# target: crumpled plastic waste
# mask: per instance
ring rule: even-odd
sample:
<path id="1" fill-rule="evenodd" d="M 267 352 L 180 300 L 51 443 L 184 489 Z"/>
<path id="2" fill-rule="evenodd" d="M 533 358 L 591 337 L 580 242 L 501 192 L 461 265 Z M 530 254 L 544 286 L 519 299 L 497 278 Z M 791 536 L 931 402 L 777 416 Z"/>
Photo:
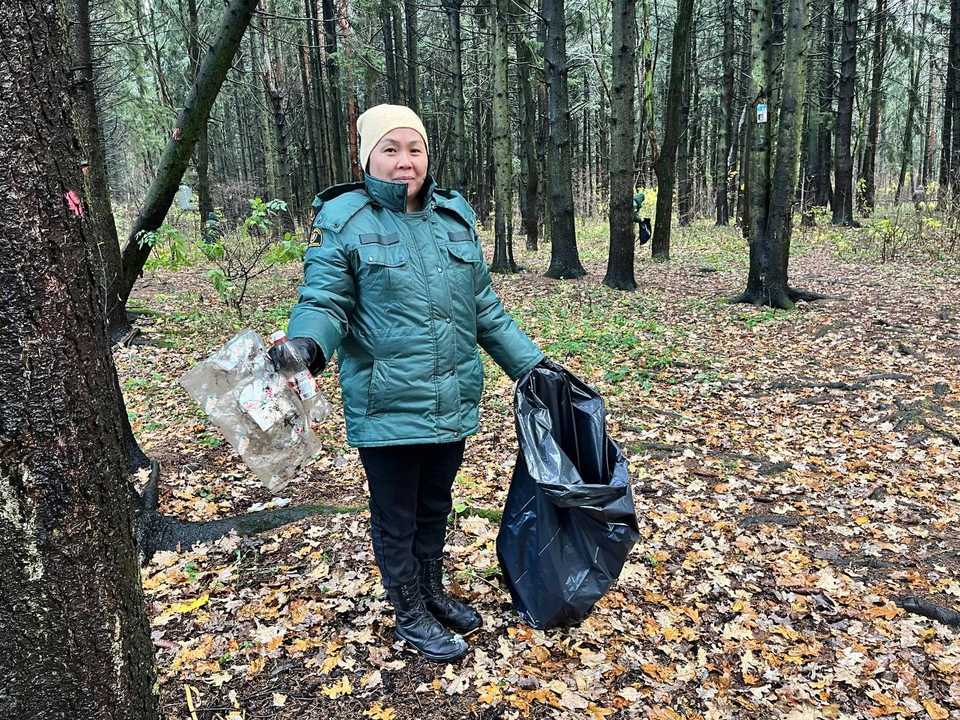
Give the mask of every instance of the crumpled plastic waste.
<path id="1" fill-rule="evenodd" d="M 519 451 L 497 540 L 498 560 L 516 611 L 530 625 L 540 629 L 581 623 L 616 579 L 639 536 L 626 457 L 606 433 L 604 401 L 594 390 L 564 368 L 538 365 L 519 381 L 515 393 L 515 416 Z"/>
<path id="2" fill-rule="evenodd" d="M 268 490 L 275 492 L 283 490 L 299 471 L 315 457 L 321 447 L 319 441 L 308 425 L 326 418 L 332 409 L 324 397 L 311 399 L 309 414 L 299 396 L 284 377 L 275 371 L 267 356 L 265 344 L 258 333 L 249 329 L 239 333 L 206 359 L 195 364 L 179 381 Z"/>

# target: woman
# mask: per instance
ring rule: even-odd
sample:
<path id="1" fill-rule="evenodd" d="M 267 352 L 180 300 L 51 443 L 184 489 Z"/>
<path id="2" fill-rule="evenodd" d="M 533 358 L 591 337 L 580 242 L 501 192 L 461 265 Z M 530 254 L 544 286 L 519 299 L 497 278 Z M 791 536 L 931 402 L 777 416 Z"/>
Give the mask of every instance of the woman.
<path id="1" fill-rule="evenodd" d="M 289 322 L 286 340 L 270 352 L 279 370 L 293 370 L 301 362 L 317 374 L 337 350 L 348 442 L 358 448 L 369 484 L 372 543 L 385 588 L 396 615 L 396 634 L 432 661 L 449 662 L 464 656 L 468 647 L 461 636 L 482 626 L 480 613 L 445 594 L 442 582 L 443 549 L 453 481 L 462 462 L 465 438 L 479 431 L 477 413 L 483 382 L 483 367 L 477 347 L 478 342 L 512 379 L 518 379 L 545 358 L 507 314 L 493 291 L 474 226 L 475 214 L 458 192 L 439 190 L 428 173 L 429 146 L 425 129 L 417 114 L 403 106 L 381 105 L 364 112 L 357 121 L 364 182 L 331 187 L 315 199 L 316 214 L 305 259 L 305 278 Z"/>

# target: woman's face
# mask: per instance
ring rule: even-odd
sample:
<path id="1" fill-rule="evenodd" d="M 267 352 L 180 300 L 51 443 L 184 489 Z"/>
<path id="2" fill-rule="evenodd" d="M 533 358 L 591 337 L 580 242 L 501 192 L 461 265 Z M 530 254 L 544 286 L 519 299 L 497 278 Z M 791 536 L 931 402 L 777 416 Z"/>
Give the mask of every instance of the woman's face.
<path id="1" fill-rule="evenodd" d="M 409 128 L 396 128 L 385 135 L 374 148 L 369 157 L 369 174 L 375 178 L 388 181 L 406 183 L 408 187 L 407 194 L 408 202 L 417 198 L 425 180 L 428 164 L 428 158 L 424 141 L 418 132 Z"/>

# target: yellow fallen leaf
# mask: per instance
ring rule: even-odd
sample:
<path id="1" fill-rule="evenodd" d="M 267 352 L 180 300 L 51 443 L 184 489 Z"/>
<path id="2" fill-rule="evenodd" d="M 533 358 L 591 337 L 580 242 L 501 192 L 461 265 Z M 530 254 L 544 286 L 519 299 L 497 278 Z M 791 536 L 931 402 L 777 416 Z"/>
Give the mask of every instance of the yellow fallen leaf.
<path id="1" fill-rule="evenodd" d="M 276 707 L 282 707 L 286 704 L 287 697 L 286 695 L 278 693 L 273 693 L 273 705 Z"/>
<path id="2" fill-rule="evenodd" d="M 925 698 L 923 700 L 923 704 L 930 717 L 934 720 L 946 720 L 949 716 L 949 712 L 932 699 Z"/>
<path id="3" fill-rule="evenodd" d="M 351 694 L 353 690 L 352 686 L 348 678 L 344 676 L 339 681 L 320 689 L 322 694 L 332 699 Z"/>
<path id="4" fill-rule="evenodd" d="M 492 683 L 482 687 L 479 694 L 479 701 L 492 706 L 502 698 L 502 693 L 498 685 Z"/>
<path id="5" fill-rule="evenodd" d="M 171 605 L 168 611 L 170 613 L 177 613 L 182 614 L 190 612 L 204 605 L 209 601 L 209 594 L 205 594 L 191 601 L 175 603 Z"/>
<path id="6" fill-rule="evenodd" d="M 615 713 L 616 709 L 610 709 L 602 708 L 592 703 L 587 707 L 587 713 L 592 716 L 596 720 L 606 720 L 607 717 Z"/>
<path id="7" fill-rule="evenodd" d="M 371 720 L 394 720 L 396 717 L 396 711 L 391 707 L 383 708 L 381 702 L 375 703 L 363 713 L 363 715 L 371 718 Z"/>

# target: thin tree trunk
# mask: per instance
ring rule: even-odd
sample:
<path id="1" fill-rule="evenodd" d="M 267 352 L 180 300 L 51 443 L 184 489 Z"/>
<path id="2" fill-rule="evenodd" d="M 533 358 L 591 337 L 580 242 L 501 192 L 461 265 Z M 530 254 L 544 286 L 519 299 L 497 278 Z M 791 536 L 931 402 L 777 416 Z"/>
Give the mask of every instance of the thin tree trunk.
<path id="1" fill-rule="evenodd" d="M 393 24 L 390 0 L 382 0 L 380 14 L 383 42 L 383 49 L 385 64 L 387 99 L 390 104 L 400 104 L 399 87 L 396 66 L 396 57 L 393 33 Z"/>
<path id="2" fill-rule="evenodd" d="M 835 186 L 832 225 L 855 226 L 853 215 L 853 159 L 851 150 L 853 110 L 856 73 L 858 0 L 843 0 L 844 16 L 841 49 L 841 65 L 837 119 L 835 173 Z"/>
<path id="3" fill-rule="evenodd" d="M 508 69 L 509 0 L 495 0 L 490 9 L 494 34 L 492 58 L 493 85 L 492 124 L 495 181 L 494 185 L 495 201 L 495 247 L 493 260 L 490 266 L 490 272 L 512 273 L 517 271 L 512 252 L 512 194 L 513 186 Z"/>
<path id="4" fill-rule="evenodd" d="M 611 36 L 612 54 L 611 136 L 609 226 L 610 230 L 610 242 L 607 271 L 603 283 L 611 288 L 634 291 L 637 286 L 634 274 L 635 239 L 632 212 L 633 181 L 634 173 L 635 96 L 636 40 L 637 36 L 636 17 L 636 0 L 614 0 L 612 11 L 612 32 Z"/>
<path id="5" fill-rule="evenodd" d="M 926 2 L 921 16 L 920 33 L 918 38 L 915 32 L 915 15 L 914 19 L 914 32 L 911 38 L 911 44 L 910 57 L 908 66 L 911 74 L 910 84 L 908 88 L 907 111 L 902 149 L 901 164 L 894 200 L 895 204 L 899 203 L 906 177 L 908 167 L 912 161 L 915 123 L 915 117 L 920 105 L 920 93 L 919 89 L 922 63 L 922 53 L 925 43 L 926 20 L 928 7 Z"/>
<path id="6" fill-rule="evenodd" d="M 864 191 L 862 196 L 861 211 L 866 217 L 872 214 L 875 207 L 876 185 L 876 159 L 879 140 L 879 133 L 883 101 L 883 81 L 886 52 L 886 0 L 877 0 L 876 5 L 875 38 L 869 109 L 869 121 L 867 142 L 860 176 L 864 179 Z"/>
<path id="7" fill-rule="evenodd" d="M 525 32 L 521 29 L 517 34 L 516 39 L 517 69 L 521 103 L 520 132 L 521 154 L 521 190 L 520 195 L 522 220 L 526 237 L 526 248 L 534 251 L 538 249 L 539 237 L 539 169 L 537 159 L 537 139 L 536 134 L 537 112 L 531 79 L 534 61 Z M 520 16 L 520 5 L 514 3 L 515 12 Z"/>
<path id="8" fill-rule="evenodd" d="M 931 54 L 929 61 L 929 81 L 925 139 L 923 155 L 923 163 L 921 175 L 921 183 L 925 193 L 933 172 L 934 154 L 936 134 L 937 90 L 938 75 L 936 71 L 935 55 Z"/>
<path id="9" fill-rule="evenodd" d="M 420 95 L 418 47 L 419 32 L 418 27 L 418 3 L 414 0 L 404 0 L 404 12 L 406 43 L 407 77 L 407 96 L 408 106 L 416 112 L 420 110 Z"/>
<path id="10" fill-rule="evenodd" d="M 834 196 L 831 182 L 832 146 L 835 114 L 833 110 L 833 104 L 836 82 L 834 67 L 836 18 L 835 13 L 835 0 L 826 0 L 824 59 L 823 74 L 821 78 L 819 112 L 817 123 L 819 127 L 819 135 L 818 144 L 819 152 L 816 172 L 815 205 L 822 207 L 833 206 Z"/>
<path id="11" fill-rule="evenodd" d="M 0 717 L 63 720 L 78 718 L 160 720 L 161 711 L 153 649 L 143 595 L 124 458 L 122 425 L 112 401 L 121 393 L 110 350 L 100 291 L 93 283 L 98 267 L 91 263 L 82 203 L 83 180 L 68 96 L 70 77 L 62 17 L 46 3 L 27 0 L 7 5 L 0 29 L 0 83 L 3 87 L 0 126 L 17 141 L 0 144 L 0 180 L 6 192 L 0 215 L 0 384 L 4 405 L 0 434 L 0 498 L 0 606 L 4 620 L 0 624 Z"/>
<path id="12" fill-rule="evenodd" d="M 304 118 L 304 123 L 307 131 L 309 168 L 313 194 L 319 193 L 321 188 L 318 158 L 318 134 L 316 126 L 316 114 L 313 107 L 312 100 L 313 92 L 312 88 L 314 80 L 310 74 L 310 65 L 308 61 L 308 51 L 306 45 L 300 43 L 298 56 L 299 56 Z"/>
<path id="13" fill-rule="evenodd" d="M 119 300 L 124 306 L 150 252 L 150 246 L 139 242 L 143 233 L 155 230 L 162 224 L 188 164 L 201 129 L 207 118 L 249 22 L 258 0 L 232 0 L 225 13 L 210 49 L 204 57 L 197 80 L 188 97 L 161 157 L 156 176 L 149 188 L 144 202 L 121 253 L 122 269 L 122 280 L 118 290 Z"/>
<path id="14" fill-rule="evenodd" d="M 723 39 L 722 66 L 723 70 L 721 108 L 722 117 L 719 124 L 720 136 L 718 147 L 715 182 L 716 186 L 716 223 L 719 227 L 728 225 L 730 217 L 727 185 L 730 172 L 729 162 L 731 157 L 734 104 L 733 100 L 734 78 L 734 0 L 724 0 L 723 11 Z"/>
<path id="15" fill-rule="evenodd" d="M 450 71 L 452 80 L 450 110 L 453 119 L 451 140 L 453 161 L 451 175 L 453 187 L 462 191 L 465 186 L 465 167 L 466 157 L 465 153 L 464 104 L 462 62 L 462 41 L 460 23 L 460 12 L 463 0 L 440 0 L 447 14 L 449 26 L 450 60 Z"/>
<path id="16" fill-rule="evenodd" d="M 691 130 L 690 115 L 693 85 L 693 60 L 695 56 L 696 38 L 696 30 L 692 29 L 687 49 L 680 115 L 679 143 L 677 153 L 677 191 L 678 224 L 682 227 L 691 225 L 693 214 L 693 194 L 691 165 L 693 161 L 690 151 L 691 145 Z"/>
<path id="17" fill-rule="evenodd" d="M 551 261 L 545 276 L 555 278 L 576 278 L 587 274 L 579 259 L 576 240 L 572 190 L 572 152 L 570 140 L 570 116 L 568 92 L 568 76 L 569 70 L 566 51 L 566 20 L 563 0 L 543 0 L 543 14 L 546 25 L 546 42 L 544 48 L 544 62 L 547 90 L 547 113 L 549 129 L 548 159 L 551 202 Z"/>
<path id="18" fill-rule="evenodd" d="M 324 50 L 327 110 L 329 125 L 329 142 L 333 167 L 332 182 L 345 182 L 351 175 L 344 149 L 344 127 L 337 34 L 337 15 L 333 0 L 322 0 L 321 5 L 324 42 Z"/>
<path id="19" fill-rule="evenodd" d="M 656 217 L 652 242 L 652 254 L 655 259 L 666 261 L 669 257 L 677 151 L 680 140 L 680 109 L 685 71 L 685 62 L 692 23 L 693 0 L 679 0 L 674 28 L 671 66 L 664 123 L 664 140 L 654 164 L 658 182 Z"/>
<path id="20" fill-rule="evenodd" d="M 94 69 L 91 49 L 89 0 L 67 0 L 64 9 L 69 33 L 68 45 L 73 76 L 70 89 L 76 131 L 85 162 L 83 178 L 84 193 L 89 211 L 89 256 L 99 294 L 103 300 L 106 321 L 118 336 L 126 333 L 129 329 L 124 306 L 119 300 L 118 284 L 121 274 L 120 246 L 111 202 L 109 181 L 101 137 L 94 79 Z"/>
<path id="21" fill-rule="evenodd" d="M 208 121 L 204 121 L 201 125 L 196 145 L 194 162 L 197 174 L 198 207 L 200 218 L 200 227 L 204 228 L 204 223 L 210 216 L 214 210 L 209 177 Z M 199 74 L 202 56 L 198 15 L 196 0 L 188 0 L 189 26 L 188 43 L 191 59 L 192 82 L 196 83 Z"/>
<path id="22" fill-rule="evenodd" d="M 958 70 L 960 70 L 960 0 L 951 0 L 950 28 L 948 43 L 948 59 L 944 93 L 944 103 L 945 107 L 942 124 L 941 139 L 941 153 L 939 173 L 939 200 L 944 201 L 953 196 L 950 190 L 953 178 L 952 168 L 953 154 L 953 122 L 956 109 L 954 104 L 958 88 Z"/>

